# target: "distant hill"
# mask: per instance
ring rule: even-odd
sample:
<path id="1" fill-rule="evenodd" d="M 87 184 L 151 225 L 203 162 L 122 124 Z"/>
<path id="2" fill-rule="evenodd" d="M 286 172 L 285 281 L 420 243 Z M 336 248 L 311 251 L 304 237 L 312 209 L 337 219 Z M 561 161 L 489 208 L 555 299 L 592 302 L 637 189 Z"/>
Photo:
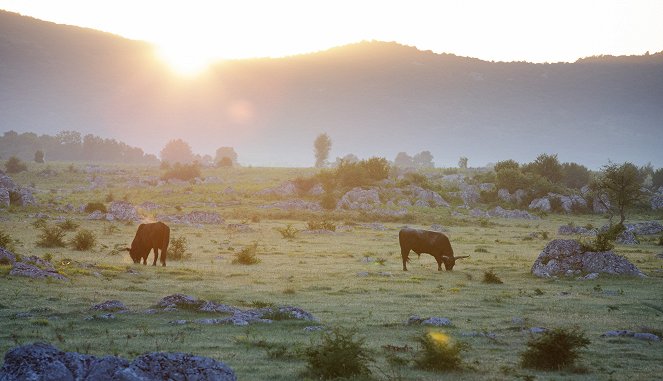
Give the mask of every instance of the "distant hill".
<path id="1" fill-rule="evenodd" d="M 327 132 L 333 141 L 331 159 L 351 152 L 360 157 L 383 156 L 392 160 L 400 150 L 413 154 L 429 149 L 438 167 L 456 165 L 459 156 L 467 156 L 471 167 L 510 158 L 523 162 L 531 161 L 540 153 L 558 153 L 560 161 L 574 161 L 596 169 L 607 161 L 663 164 L 660 145 L 663 140 L 663 52 L 641 56 L 585 58 L 574 63 L 545 64 L 489 62 L 447 54 L 437 54 L 389 42 L 363 42 L 316 53 L 283 58 L 228 61 L 217 64 L 208 73 L 195 79 L 177 78 L 155 55 L 151 45 L 88 29 L 59 25 L 0 11 L 0 131 L 12 130 L 54 134 L 61 130 L 75 130 L 121 140 L 155 154 L 171 139 L 181 137 L 199 153 L 213 153 L 219 146 L 234 146 L 243 165 L 313 165 L 313 142 L 318 133 Z M 219 36 L 220 43 L 233 36 Z"/>

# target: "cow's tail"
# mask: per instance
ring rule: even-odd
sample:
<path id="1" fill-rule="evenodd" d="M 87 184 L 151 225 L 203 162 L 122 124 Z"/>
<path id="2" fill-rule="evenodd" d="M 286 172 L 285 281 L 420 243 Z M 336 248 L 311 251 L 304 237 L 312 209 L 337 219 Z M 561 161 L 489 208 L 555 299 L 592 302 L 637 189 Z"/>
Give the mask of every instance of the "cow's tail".
<path id="1" fill-rule="evenodd" d="M 169 245 L 170 235 L 170 228 L 167 226 L 165 226 L 165 233 L 163 237 L 161 258 L 161 262 L 164 267 L 166 264 L 167 254 L 167 250 Z"/>

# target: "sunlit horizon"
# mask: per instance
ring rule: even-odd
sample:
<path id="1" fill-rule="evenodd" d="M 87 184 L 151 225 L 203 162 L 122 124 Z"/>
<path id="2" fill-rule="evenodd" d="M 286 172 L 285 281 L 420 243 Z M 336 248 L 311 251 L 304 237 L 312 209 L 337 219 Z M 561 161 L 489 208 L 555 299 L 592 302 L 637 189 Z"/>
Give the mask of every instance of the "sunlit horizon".
<path id="1" fill-rule="evenodd" d="M 98 1 L 64 0 L 56 2 L 45 0 L 0 0 L 0 8 L 47 21 L 96 29 L 136 40 L 146 41 L 158 47 L 159 54 L 176 72 L 191 74 L 205 69 L 209 64 L 220 60 L 290 56 L 318 51 L 367 40 L 391 41 L 439 53 L 448 53 L 490 61 L 573 62 L 580 58 L 598 55 L 638 55 L 663 51 L 663 24 L 657 19 L 663 12 L 663 2 L 650 0 L 618 1 L 538 1 L 511 0 L 499 1 L 470 0 L 465 2 L 412 0 L 390 2 L 367 0 L 361 2 L 341 0 L 333 2 L 304 0 L 262 1 L 199 1 L 188 3 L 156 1 Z"/>

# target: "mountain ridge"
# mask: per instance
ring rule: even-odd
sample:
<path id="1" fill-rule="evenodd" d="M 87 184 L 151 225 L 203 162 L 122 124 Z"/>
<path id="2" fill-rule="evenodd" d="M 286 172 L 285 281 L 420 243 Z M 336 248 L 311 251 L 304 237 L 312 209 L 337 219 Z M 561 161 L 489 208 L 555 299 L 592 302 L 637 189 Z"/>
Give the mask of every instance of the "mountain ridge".
<path id="1" fill-rule="evenodd" d="M 558 153 L 561 161 L 574 161 L 595 168 L 610 160 L 663 165 L 655 141 L 663 141 L 663 52 L 639 56 L 603 56 L 582 58 L 573 63 L 493 62 L 446 53 L 440 54 L 393 42 L 365 41 L 296 56 L 223 61 L 217 63 L 197 79 L 176 78 L 156 56 L 151 45 L 80 27 L 63 26 L 0 11 L 0 129 L 49 133 L 70 129 L 116 138 L 155 154 L 171 139 L 184 138 L 198 153 L 213 153 L 219 146 L 233 146 L 247 165 L 312 165 L 312 142 L 319 133 L 327 132 L 333 140 L 331 158 L 353 153 L 361 157 L 382 156 L 393 159 L 398 152 L 432 151 L 437 165 L 456 165 L 459 156 L 467 156 L 473 166 L 510 158 L 527 163 L 540 153 Z M 21 18 L 9 24 L 6 18 Z"/>

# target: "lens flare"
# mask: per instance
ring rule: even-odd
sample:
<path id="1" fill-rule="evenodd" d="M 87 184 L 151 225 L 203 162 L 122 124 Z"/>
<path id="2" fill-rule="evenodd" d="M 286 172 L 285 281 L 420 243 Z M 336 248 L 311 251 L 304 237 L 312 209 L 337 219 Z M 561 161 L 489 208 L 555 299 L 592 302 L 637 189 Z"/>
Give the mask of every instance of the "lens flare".
<path id="1" fill-rule="evenodd" d="M 445 345 L 449 344 L 450 340 L 449 336 L 441 332 L 429 332 L 429 337 L 435 342 L 440 345 Z"/>

